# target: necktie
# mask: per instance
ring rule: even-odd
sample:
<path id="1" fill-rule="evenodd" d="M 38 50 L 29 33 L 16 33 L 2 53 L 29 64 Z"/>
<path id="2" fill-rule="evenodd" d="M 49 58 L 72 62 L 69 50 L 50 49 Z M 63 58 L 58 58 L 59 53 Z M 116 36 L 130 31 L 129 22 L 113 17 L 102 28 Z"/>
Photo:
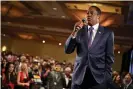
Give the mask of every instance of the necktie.
<path id="1" fill-rule="evenodd" d="M 88 47 L 91 47 L 92 41 L 93 29 L 95 28 L 91 27 L 90 26 L 89 31 L 88 35 L 89 33 L 89 38 Z"/>
<path id="2" fill-rule="evenodd" d="M 133 74 L 133 50 L 131 51 L 130 64 L 129 69 L 129 73 Z"/>

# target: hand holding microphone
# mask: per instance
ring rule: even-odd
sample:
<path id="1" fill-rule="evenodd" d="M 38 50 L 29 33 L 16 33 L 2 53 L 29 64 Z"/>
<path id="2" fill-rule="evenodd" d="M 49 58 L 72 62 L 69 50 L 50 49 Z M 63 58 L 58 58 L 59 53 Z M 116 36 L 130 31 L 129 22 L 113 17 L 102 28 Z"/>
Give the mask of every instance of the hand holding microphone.
<path id="1" fill-rule="evenodd" d="M 73 33 L 72 31 L 72 36 L 75 37 L 76 37 L 77 33 L 82 27 L 83 26 L 82 22 L 78 21 L 80 22 L 75 23 Z"/>
<path id="2" fill-rule="evenodd" d="M 75 38 L 79 30 L 85 25 L 87 25 L 87 20 L 86 19 L 82 19 L 82 23 L 81 21 L 75 23 L 73 32 L 72 33 L 73 38 Z"/>

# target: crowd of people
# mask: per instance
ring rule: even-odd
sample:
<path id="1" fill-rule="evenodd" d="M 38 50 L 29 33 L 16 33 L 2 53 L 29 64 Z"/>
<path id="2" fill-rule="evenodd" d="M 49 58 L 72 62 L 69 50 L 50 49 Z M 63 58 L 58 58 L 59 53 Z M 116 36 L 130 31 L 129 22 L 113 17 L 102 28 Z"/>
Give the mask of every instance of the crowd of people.
<path id="1" fill-rule="evenodd" d="M 120 72 L 114 71 L 113 70 L 112 78 L 114 85 L 116 88 L 117 89 L 133 89 L 133 80 L 132 82 L 133 78 L 132 75 L 130 73 L 126 72 L 118 73 Z"/>
<path id="2" fill-rule="evenodd" d="M 33 57 L 33 56 L 21 54 L 22 55 L 18 55 L 11 53 L 13 52 L 2 52 L 1 55 L 1 73 L 2 89 L 69 89 L 71 88 L 72 76 L 73 66 L 75 66 L 71 63 L 65 62 L 67 61 L 60 62 L 50 58 Z M 119 89 L 133 89 L 132 75 L 129 73 L 124 72 L 120 74 L 119 72 L 115 71 L 114 71 L 112 75 L 112 79 L 115 87 Z"/>
<path id="3" fill-rule="evenodd" d="M 68 63 L 64 61 L 62 62 L 55 61 L 54 59 L 50 58 L 45 59 L 40 57 L 35 57 L 27 55 L 21 54 L 23 55 L 17 55 L 10 52 L 11 53 L 4 53 L 3 51 L 1 58 L 1 66 L 2 72 L 1 70 L 2 80 L 2 89 L 64 89 L 70 89 L 71 83 L 71 78 L 73 67 L 72 63 Z"/>

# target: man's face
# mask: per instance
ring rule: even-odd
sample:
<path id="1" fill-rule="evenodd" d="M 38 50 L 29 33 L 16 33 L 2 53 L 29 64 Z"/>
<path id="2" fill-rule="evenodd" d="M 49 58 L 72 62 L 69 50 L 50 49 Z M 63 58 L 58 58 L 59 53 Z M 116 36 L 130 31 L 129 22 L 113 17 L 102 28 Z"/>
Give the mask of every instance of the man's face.
<path id="1" fill-rule="evenodd" d="M 128 74 L 127 74 L 124 79 L 125 79 L 125 83 L 127 84 L 130 83 L 131 79 L 131 76 Z"/>
<path id="2" fill-rule="evenodd" d="M 100 14 L 99 16 L 98 13 L 96 10 L 96 8 L 92 7 L 90 7 L 87 11 L 87 15 L 88 25 L 91 25 L 92 26 L 98 23 L 99 23 Z"/>
<path id="3" fill-rule="evenodd" d="M 70 75 L 70 71 L 65 71 L 66 76 L 67 75 Z"/>

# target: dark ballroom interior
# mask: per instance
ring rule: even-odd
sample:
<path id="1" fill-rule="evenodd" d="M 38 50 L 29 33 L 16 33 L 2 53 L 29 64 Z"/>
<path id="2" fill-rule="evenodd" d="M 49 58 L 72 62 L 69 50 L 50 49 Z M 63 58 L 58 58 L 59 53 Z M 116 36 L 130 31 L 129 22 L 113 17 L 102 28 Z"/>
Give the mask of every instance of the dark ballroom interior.
<path id="1" fill-rule="evenodd" d="M 22 1 L 16 0 L 18 1 L 1 1 L 1 65 L 1 69 L 2 89 L 15 89 L 14 85 L 10 85 L 10 88 L 3 87 L 6 86 L 3 81 L 3 74 L 7 72 L 6 67 L 7 63 L 13 60 L 14 69 L 17 75 L 21 62 L 27 62 L 32 72 L 32 67 L 38 68 L 38 71 L 42 71 L 50 68 L 51 71 L 55 69 L 56 67 L 58 72 L 58 66 L 62 67 L 60 69 L 65 75 L 66 71 L 72 72 L 69 74 L 72 75 L 73 68 L 76 54 L 76 52 L 70 55 L 69 54 L 65 54 L 64 50 L 64 46 L 67 39 L 72 32 L 74 27 L 74 24 L 79 21 L 82 21 L 82 19 L 86 18 L 87 9 L 91 6 L 96 6 L 100 8 L 102 12 L 100 19 L 100 25 L 106 27 L 110 29 L 114 32 L 114 59 L 115 61 L 112 69 L 114 74 L 119 72 L 122 73 L 129 72 L 129 66 L 132 61 L 133 65 L 133 2 L 131 1 L 83 1 L 55 1 Z M 28 89 L 59 89 L 61 88 L 53 88 L 41 87 L 36 84 L 36 87 L 25 88 Z M 45 82 L 45 80 L 41 80 L 39 75 L 39 77 L 37 77 L 38 81 L 41 81 Z M 71 88 L 66 87 L 61 89 L 69 89 Z M 43 65 L 40 67 L 35 65 Z M 47 72 L 43 74 L 47 76 Z M 68 83 L 69 87 L 72 86 Z M 133 88 L 125 88 L 128 89 L 133 89 Z M 124 88 L 118 88 L 121 89 L 126 89 Z M 132 56 L 131 58 L 128 56 Z M 131 61 L 127 60 L 131 59 Z"/>

